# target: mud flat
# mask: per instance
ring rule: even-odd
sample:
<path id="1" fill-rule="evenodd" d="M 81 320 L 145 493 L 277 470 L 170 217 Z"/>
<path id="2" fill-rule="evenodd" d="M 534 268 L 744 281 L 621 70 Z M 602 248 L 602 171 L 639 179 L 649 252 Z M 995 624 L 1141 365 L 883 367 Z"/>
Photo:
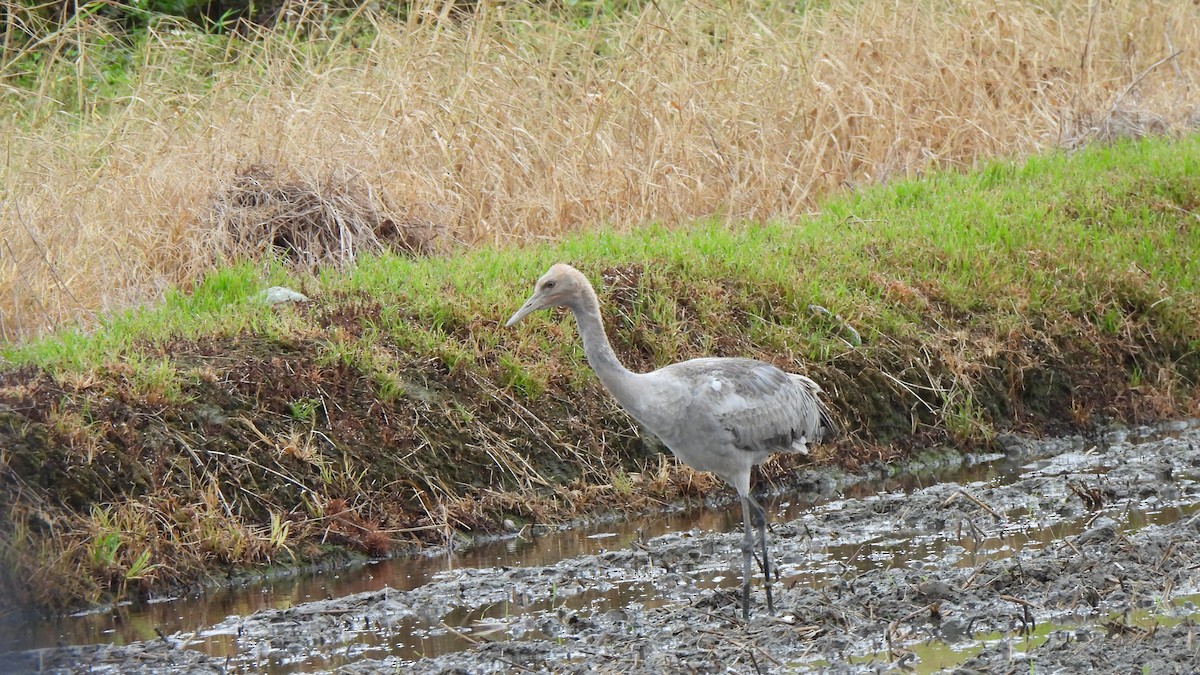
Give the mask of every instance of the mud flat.
<path id="1" fill-rule="evenodd" d="M 541 566 L 449 570 L 411 590 L 386 589 L 235 616 L 207 628 L 124 646 L 100 645 L 52 648 L 0 655 L 5 671 L 86 672 L 152 672 L 170 668 L 185 672 L 489 673 L 512 672 L 875 672 L 903 666 L 921 672 L 1031 672 L 1102 671 L 1193 672 L 1200 657 L 1200 503 L 1200 427 L 1190 422 L 1109 433 L 1099 438 L 1077 437 L 1047 441 L 1004 440 L 1005 457 L 980 457 L 997 467 L 986 479 L 951 482 L 857 498 L 836 498 L 773 525 L 771 549 L 782 578 L 775 585 L 776 614 L 767 615 L 761 583 L 756 584 L 749 624 L 740 619 L 740 533 L 693 530 L 671 533 Z"/>

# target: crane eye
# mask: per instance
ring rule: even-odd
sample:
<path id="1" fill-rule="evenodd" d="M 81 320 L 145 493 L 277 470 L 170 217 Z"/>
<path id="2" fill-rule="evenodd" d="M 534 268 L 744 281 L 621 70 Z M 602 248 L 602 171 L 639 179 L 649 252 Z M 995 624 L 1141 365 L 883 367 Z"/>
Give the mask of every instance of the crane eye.
<path id="1" fill-rule="evenodd" d="M 556 282 L 552 280 L 544 282 L 542 286 L 543 290 L 548 290 L 554 288 Z"/>

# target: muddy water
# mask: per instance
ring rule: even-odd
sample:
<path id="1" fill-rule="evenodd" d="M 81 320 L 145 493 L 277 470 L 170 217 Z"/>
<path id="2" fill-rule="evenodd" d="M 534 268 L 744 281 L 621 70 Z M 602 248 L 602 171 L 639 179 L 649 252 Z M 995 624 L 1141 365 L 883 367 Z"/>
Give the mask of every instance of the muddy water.
<path id="1" fill-rule="evenodd" d="M 793 668 L 864 672 L 899 663 L 923 672 L 979 662 L 980 672 L 1009 669 L 1020 654 L 1050 651 L 1068 665 L 1091 646 L 1121 655 L 1121 635 L 1148 635 L 1131 616 L 1187 637 L 1200 583 L 1200 433 L 1192 423 L 1108 434 L 1105 438 L 1008 443 L 1008 453 L 964 468 L 886 480 L 848 482 L 816 475 L 809 489 L 772 501 L 773 552 L 783 579 L 776 586 L 777 616 L 766 617 L 762 590 L 755 590 L 756 615 L 747 626 L 739 620 L 740 563 L 737 508 L 695 508 L 660 517 L 508 540 L 463 553 L 381 563 L 193 600 L 183 599 L 63 620 L 9 634 L 25 647 L 62 643 L 130 643 L 130 647 L 25 651 L 25 662 L 66 673 L 111 662 L 111 672 L 149 672 L 167 666 L 205 672 L 396 671 L 618 670 L 632 673 L 689 670 L 775 671 Z M 1112 630 L 1113 615 L 1129 626 Z M 1154 652 L 1172 655 L 1170 643 Z M 1096 497 L 1090 506 L 1077 491 Z"/>
<path id="2" fill-rule="evenodd" d="M 350 568 L 260 581 L 194 596 L 163 597 L 146 603 L 127 603 L 45 621 L 8 626 L 0 634 L 0 651 L 104 643 L 120 645 L 156 639 L 159 634 L 194 633 L 205 637 L 191 647 L 220 658 L 241 659 L 235 633 L 218 628 L 229 619 L 268 609 L 284 610 L 308 602 L 389 588 L 406 592 L 426 584 L 440 574 L 456 570 L 493 567 L 533 567 L 628 547 L 639 541 L 669 533 L 692 531 L 732 531 L 742 526 L 738 506 L 690 504 L 664 515 L 642 516 L 616 522 L 523 534 L 457 551 L 440 551 L 418 557 L 374 561 Z M 935 483 L 981 481 L 1011 474 L 1012 464 L 996 453 L 964 467 L 959 458 L 944 458 L 951 466 L 883 478 L 848 477 L 823 482 L 802 496 L 776 496 L 762 501 L 774 519 L 791 519 L 812 506 L 830 501 L 835 490 L 843 498 L 868 498 L 879 493 L 900 493 Z M 435 655 L 471 646 L 472 642 L 444 626 L 470 631 L 490 619 L 525 609 L 509 603 L 497 603 L 469 611 L 458 610 L 438 620 L 436 635 L 418 621 L 409 622 L 393 631 L 401 636 L 384 647 L 370 635 L 363 635 L 364 650 L 409 658 Z M 574 608 L 617 606 L 633 601 L 654 604 L 653 591 L 640 585 L 625 585 L 604 592 L 583 594 L 567 603 Z M 708 587 L 720 585 L 725 579 L 717 575 L 699 582 Z M 303 672 L 300 663 L 275 672 Z M 832 556 L 850 559 L 852 551 L 836 551 Z M 321 659 L 327 668 L 343 659 Z"/>

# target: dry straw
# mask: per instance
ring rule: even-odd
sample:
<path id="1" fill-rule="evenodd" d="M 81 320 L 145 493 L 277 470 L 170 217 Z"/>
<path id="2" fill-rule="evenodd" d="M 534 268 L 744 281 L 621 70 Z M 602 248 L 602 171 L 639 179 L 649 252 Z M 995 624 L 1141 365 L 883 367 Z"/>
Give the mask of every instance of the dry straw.
<path id="1" fill-rule="evenodd" d="M 101 69 L 103 25 L 86 19 L 61 36 L 52 54 L 77 75 L 28 88 L 10 87 L 20 60 L 7 53 L 4 140 L 3 204 L 0 208 L 0 337 L 12 340 L 103 309 L 151 299 L 167 285 L 187 280 L 214 265 L 213 236 L 229 237 L 228 197 L 252 165 L 295 186 L 319 186 L 331 176 L 353 176 L 342 196 L 366 189 L 371 197 L 348 208 L 366 217 L 364 232 L 388 218 L 439 233 L 443 242 L 522 242 L 606 223 L 629 228 L 651 221 L 679 223 L 716 214 L 727 219 L 793 218 L 813 209 L 820 195 L 890 178 L 1108 138 L 1196 127 L 1200 53 L 1200 6 L 1191 2 L 1068 0 L 1057 2 L 898 0 L 886 3 L 837 3 L 795 14 L 780 3 L 748 2 L 731 6 L 661 0 L 636 13 L 584 22 L 563 22 L 534 4 L 481 2 L 471 17 L 451 16 L 452 3 L 427 5 L 402 22 L 359 14 L 369 30 L 328 39 L 320 22 L 302 12 L 290 19 L 294 31 L 266 34 L 251 42 L 208 43 L 161 26 L 138 52 L 128 88 L 107 96 L 84 87 Z"/>
<path id="2" fill-rule="evenodd" d="M 216 194 L 208 214 L 209 234 L 213 235 L 216 248 L 232 257 L 264 257 L 280 255 L 311 268 L 323 263 L 349 263 L 357 254 L 387 248 L 418 254 L 433 253 L 439 228 L 435 223 L 389 214 L 393 209 L 381 203 L 361 177 L 335 172 L 318 181 L 299 177 L 281 176 L 269 166 L 251 165 L 236 172 L 232 180 Z"/>

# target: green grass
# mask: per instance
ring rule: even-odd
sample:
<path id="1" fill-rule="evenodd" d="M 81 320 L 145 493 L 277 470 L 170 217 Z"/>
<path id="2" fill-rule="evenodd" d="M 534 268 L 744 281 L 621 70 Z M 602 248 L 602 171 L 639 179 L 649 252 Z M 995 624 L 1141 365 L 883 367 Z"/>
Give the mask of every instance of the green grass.
<path id="1" fill-rule="evenodd" d="M 245 331 L 270 333 L 283 329 L 280 320 L 265 304 L 254 301 L 254 296 L 269 285 L 291 282 L 277 265 L 269 265 L 264 269 L 248 263 L 211 272 L 194 288 L 187 292 L 177 289 L 169 290 L 160 306 L 136 308 L 115 313 L 102 319 L 94 330 L 66 329 L 50 338 L 22 344 L 6 344 L 0 351 L 0 357 L 17 364 L 33 364 L 57 371 L 81 371 L 93 368 L 113 359 L 130 357 L 144 351 L 148 346 L 157 347 L 172 340 L 191 339 L 205 335 L 230 335 Z"/>

